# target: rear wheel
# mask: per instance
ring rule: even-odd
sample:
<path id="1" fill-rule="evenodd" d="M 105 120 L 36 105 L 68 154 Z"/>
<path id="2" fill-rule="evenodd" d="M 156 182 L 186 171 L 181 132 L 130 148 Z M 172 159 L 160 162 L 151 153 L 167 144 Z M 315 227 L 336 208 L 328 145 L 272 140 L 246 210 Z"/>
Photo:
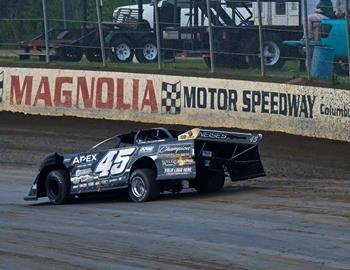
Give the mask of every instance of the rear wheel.
<path id="1" fill-rule="evenodd" d="M 264 36 L 263 51 L 261 55 L 260 51 L 259 46 L 259 41 L 258 37 L 255 37 L 253 42 L 248 45 L 248 51 L 252 55 L 248 58 L 252 58 L 252 61 L 249 61 L 253 67 L 260 67 L 260 60 L 262 54 L 264 61 L 264 66 L 271 69 L 280 69 L 284 66 L 285 62 L 286 50 L 287 52 L 285 45 L 283 45 L 281 38 L 277 35 L 273 33 L 269 33 Z"/>
<path id="2" fill-rule="evenodd" d="M 61 169 L 62 170 L 54 170 L 50 172 L 47 176 L 45 180 L 45 187 L 47 196 L 52 204 L 63 204 L 67 202 L 69 197 L 70 185 L 69 177 L 67 172 L 66 171 Z"/>
<path id="3" fill-rule="evenodd" d="M 208 193 L 220 191 L 223 188 L 225 180 L 225 176 L 224 172 L 204 171 L 199 171 L 196 178 L 194 186 L 198 193 Z"/>
<path id="4" fill-rule="evenodd" d="M 111 43 L 111 48 L 109 56 L 110 56 L 110 60 L 115 63 L 128 63 L 132 61 L 134 55 L 134 51 L 132 47 L 131 41 L 127 38 L 115 38 Z"/>
<path id="5" fill-rule="evenodd" d="M 158 60 L 158 51 L 155 39 L 150 37 L 147 37 L 142 39 L 141 40 L 138 44 L 139 44 L 139 49 L 136 50 L 136 56 L 137 60 L 141 63 L 152 63 Z"/>
<path id="6" fill-rule="evenodd" d="M 59 49 L 58 50 L 59 60 L 64 61 L 73 62 L 77 62 L 81 61 L 83 55 L 83 51 L 81 48 L 71 47 L 63 47 Z"/>
<path id="7" fill-rule="evenodd" d="M 85 50 L 85 54 L 86 58 L 89 62 L 102 62 L 102 54 L 101 49 L 97 48 L 89 48 Z"/>
<path id="8" fill-rule="evenodd" d="M 157 199 L 160 194 L 160 184 L 155 180 L 156 176 L 155 172 L 149 169 L 136 169 L 131 175 L 129 183 L 129 188 L 128 190 L 130 198 L 135 202 L 143 202 Z"/>

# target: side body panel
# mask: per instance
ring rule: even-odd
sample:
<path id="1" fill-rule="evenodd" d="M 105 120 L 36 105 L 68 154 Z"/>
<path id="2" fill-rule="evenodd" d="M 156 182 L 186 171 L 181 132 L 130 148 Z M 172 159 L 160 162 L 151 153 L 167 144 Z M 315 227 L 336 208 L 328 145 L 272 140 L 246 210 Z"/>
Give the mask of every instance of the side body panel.
<path id="1" fill-rule="evenodd" d="M 76 194 L 88 192 L 97 192 L 114 189 L 125 188 L 128 186 L 129 176 L 134 164 L 142 159 L 150 159 L 154 161 L 157 169 L 157 180 L 188 179 L 196 178 L 196 169 L 195 162 L 192 156 L 194 152 L 194 141 L 179 142 L 173 141 L 145 143 L 130 147 L 116 149 L 112 149 L 100 152 L 89 152 L 65 156 L 63 163 L 68 169 L 71 177 L 71 194 Z"/>

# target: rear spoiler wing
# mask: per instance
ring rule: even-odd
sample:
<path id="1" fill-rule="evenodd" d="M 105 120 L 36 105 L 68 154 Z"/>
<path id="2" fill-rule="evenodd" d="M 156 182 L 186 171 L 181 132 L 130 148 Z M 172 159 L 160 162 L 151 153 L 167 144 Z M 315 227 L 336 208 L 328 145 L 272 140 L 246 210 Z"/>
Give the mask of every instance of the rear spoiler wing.
<path id="1" fill-rule="evenodd" d="M 262 134 L 231 132 L 214 130 L 204 129 L 195 128 L 177 136 L 179 141 L 184 140 L 190 140 L 190 139 L 210 141 L 219 142 L 223 142 L 239 144 L 256 145 L 260 142 L 262 138 Z"/>

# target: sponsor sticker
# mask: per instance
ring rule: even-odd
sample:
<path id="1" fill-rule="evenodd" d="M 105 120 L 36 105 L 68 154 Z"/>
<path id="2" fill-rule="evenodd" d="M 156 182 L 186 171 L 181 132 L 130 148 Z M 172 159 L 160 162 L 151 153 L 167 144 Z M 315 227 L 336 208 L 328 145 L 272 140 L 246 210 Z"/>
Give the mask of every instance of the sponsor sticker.
<path id="1" fill-rule="evenodd" d="M 187 154 L 191 153 L 192 148 L 192 144 L 178 145 L 180 144 L 174 144 L 170 145 L 163 145 L 159 147 L 158 155 L 176 155 Z"/>
<path id="2" fill-rule="evenodd" d="M 154 150 L 154 146 L 144 146 L 140 148 L 139 152 L 140 154 L 152 152 Z"/>
<path id="3" fill-rule="evenodd" d="M 174 168 L 164 168 L 164 173 L 167 175 L 180 175 L 192 173 L 192 167 L 176 167 Z"/>
<path id="4" fill-rule="evenodd" d="M 79 164 L 85 162 L 85 163 L 89 163 L 95 161 L 97 161 L 97 157 L 96 159 L 97 154 L 90 154 L 88 155 L 84 155 L 78 156 L 74 158 L 72 164 L 74 165 Z"/>

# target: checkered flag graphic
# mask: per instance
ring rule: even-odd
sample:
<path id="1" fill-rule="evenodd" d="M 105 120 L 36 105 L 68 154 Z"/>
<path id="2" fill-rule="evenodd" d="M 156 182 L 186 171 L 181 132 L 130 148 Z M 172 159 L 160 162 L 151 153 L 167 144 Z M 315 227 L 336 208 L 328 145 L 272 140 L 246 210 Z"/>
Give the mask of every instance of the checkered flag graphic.
<path id="1" fill-rule="evenodd" d="M 181 83 L 179 80 L 179 82 L 172 84 L 164 82 L 162 84 L 162 97 L 161 101 L 162 109 L 162 113 L 167 114 L 180 114 L 181 110 Z"/>
<path id="2" fill-rule="evenodd" d="M 4 72 L 0 72 L 0 104 L 3 100 L 3 94 L 4 78 Z"/>

